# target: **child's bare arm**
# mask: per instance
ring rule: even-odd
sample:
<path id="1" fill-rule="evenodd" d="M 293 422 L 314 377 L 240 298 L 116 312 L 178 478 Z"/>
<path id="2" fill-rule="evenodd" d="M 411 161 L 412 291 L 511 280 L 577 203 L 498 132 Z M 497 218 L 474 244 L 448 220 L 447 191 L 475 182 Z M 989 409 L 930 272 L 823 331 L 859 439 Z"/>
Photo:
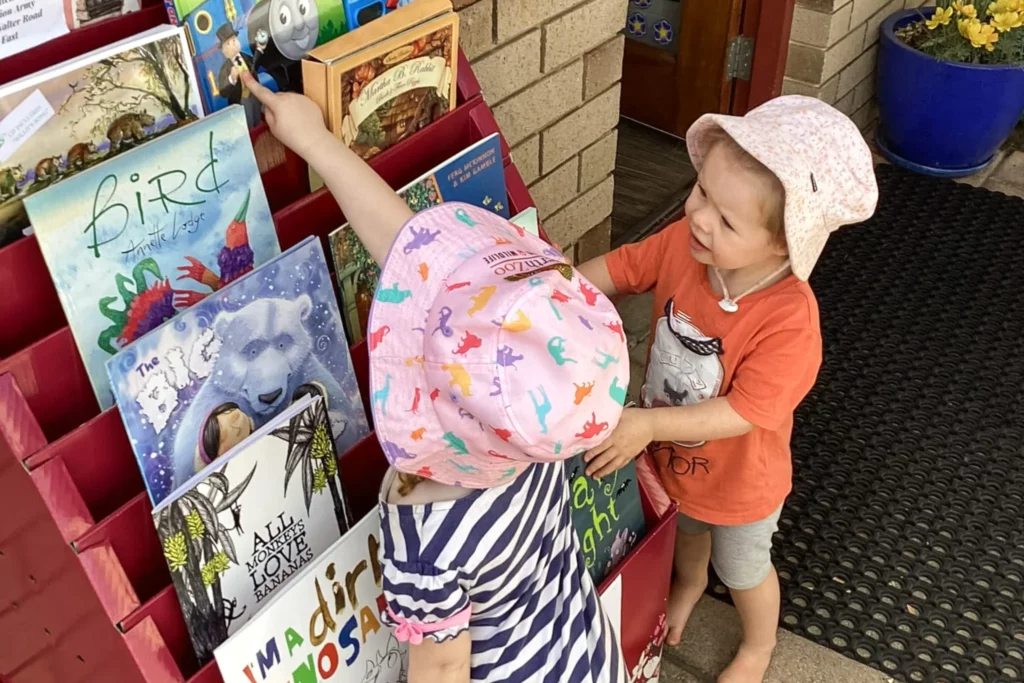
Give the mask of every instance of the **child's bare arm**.
<path id="1" fill-rule="evenodd" d="M 471 638 L 468 629 L 455 638 L 441 644 L 425 638 L 420 644 L 409 646 L 409 683 L 468 683 L 470 679 Z"/>
<path id="2" fill-rule="evenodd" d="M 382 264 L 399 230 L 413 214 L 406 204 L 368 165 L 325 128 L 321 111 L 313 102 L 304 96 L 293 93 L 274 93 L 260 84 L 244 71 L 242 78 L 249 89 L 263 104 L 266 119 L 274 136 L 306 160 L 325 182 L 349 222 L 375 261 Z"/>
<path id="3" fill-rule="evenodd" d="M 605 256 L 601 255 L 590 260 L 582 264 L 578 267 L 578 271 L 603 293 L 609 297 L 613 297 L 618 293 L 613 282 L 606 263 Z"/>
<path id="4" fill-rule="evenodd" d="M 696 442 L 729 438 L 746 434 L 753 428 L 752 424 L 743 418 L 734 410 L 725 397 L 720 397 L 692 405 L 646 409 L 629 408 L 624 411 L 618 427 L 604 443 L 588 452 L 584 459 L 588 462 L 587 474 L 599 479 L 618 470 L 634 458 L 652 441 Z"/>

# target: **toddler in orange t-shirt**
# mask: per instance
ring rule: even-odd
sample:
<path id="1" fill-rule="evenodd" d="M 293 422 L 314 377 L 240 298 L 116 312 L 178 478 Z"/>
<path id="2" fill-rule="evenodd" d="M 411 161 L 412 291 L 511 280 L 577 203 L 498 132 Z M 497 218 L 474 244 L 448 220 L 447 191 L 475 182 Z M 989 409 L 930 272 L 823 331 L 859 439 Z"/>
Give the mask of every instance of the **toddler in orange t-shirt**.
<path id="1" fill-rule="evenodd" d="M 788 96 L 772 100 L 741 117 L 705 115 L 687 133 L 688 150 L 699 177 L 685 205 L 687 217 L 638 244 L 629 245 L 585 263 L 579 270 L 608 296 L 655 291 L 650 348 L 640 408 L 627 408 L 611 438 L 587 454 L 588 473 L 600 478 L 623 466 L 650 443 L 655 469 L 679 510 L 673 584 L 668 608 L 669 644 L 677 644 L 693 607 L 707 586 L 709 560 L 730 591 L 742 621 L 743 635 L 738 653 L 719 679 L 720 683 L 762 682 L 774 648 L 780 608 L 779 582 L 771 563 L 771 541 L 792 480 L 790 444 L 794 410 L 814 385 L 821 362 L 821 342 L 817 304 L 807 279 L 831 231 L 871 217 L 878 197 L 871 154 L 856 126 L 837 110 L 812 97 Z"/>

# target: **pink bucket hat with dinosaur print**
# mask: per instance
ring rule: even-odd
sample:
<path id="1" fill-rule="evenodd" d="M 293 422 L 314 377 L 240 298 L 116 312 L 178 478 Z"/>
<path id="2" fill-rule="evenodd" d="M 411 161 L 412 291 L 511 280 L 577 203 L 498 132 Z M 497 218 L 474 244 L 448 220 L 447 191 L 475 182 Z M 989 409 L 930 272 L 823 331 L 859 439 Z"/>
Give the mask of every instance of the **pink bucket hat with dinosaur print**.
<path id="1" fill-rule="evenodd" d="M 790 264 L 793 272 L 800 280 L 807 280 L 831 233 L 844 225 L 862 222 L 872 217 L 878 200 L 878 191 L 871 152 L 858 128 L 849 118 L 823 101 L 806 96 L 788 95 L 773 99 L 751 110 L 743 117 L 706 113 L 687 130 L 687 146 L 694 167 L 699 171 L 708 151 L 708 133 L 715 128 L 720 128 L 745 150 L 775 174 L 785 189 L 784 221 Z"/>
<path id="2" fill-rule="evenodd" d="M 400 231 L 383 266 L 368 325 L 372 410 L 378 438 L 390 463 L 397 469 L 443 483 L 473 488 L 488 488 L 508 483 L 532 463 L 562 460 L 601 443 L 618 426 L 629 382 L 629 360 L 622 322 L 611 302 L 567 263 L 557 250 L 489 211 L 461 203 L 448 203 L 419 212 Z"/>

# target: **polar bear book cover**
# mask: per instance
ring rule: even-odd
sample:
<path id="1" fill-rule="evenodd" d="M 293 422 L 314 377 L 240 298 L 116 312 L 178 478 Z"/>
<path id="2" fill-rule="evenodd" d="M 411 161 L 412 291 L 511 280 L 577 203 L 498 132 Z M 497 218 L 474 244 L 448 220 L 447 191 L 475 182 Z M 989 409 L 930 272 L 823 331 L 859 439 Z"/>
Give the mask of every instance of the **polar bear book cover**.
<path id="1" fill-rule="evenodd" d="M 107 368 L 124 424 L 154 506 L 244 437 L 279 414 L 312 385 L 325 397 L 337 453 L 344 453 L 369 431 L 323 249 L 318 239 L 311 236 L 263 266 L 219 290 L 132 344 L 108 361 Z"/>
<path id="2" fill-rule="evenodd" d="M 214 649 L 250 620 L 288 580 L 332 545 L 351 527 L 352 520 L 344 493 L 324 402 L 315 388 L 200 472 L 153 509 L 152 515 L 195 651 L 201 664 L 212 658 Z"/>
<path id="3" fill-rule="evenodd" d="M 115 404 L 104 363 L 117 352 L 181 312 L 281 253 L 242 110 L 236 107 L 205 118 L 91 168 L 25 200 L 25 206 L 101 409 Z"/>

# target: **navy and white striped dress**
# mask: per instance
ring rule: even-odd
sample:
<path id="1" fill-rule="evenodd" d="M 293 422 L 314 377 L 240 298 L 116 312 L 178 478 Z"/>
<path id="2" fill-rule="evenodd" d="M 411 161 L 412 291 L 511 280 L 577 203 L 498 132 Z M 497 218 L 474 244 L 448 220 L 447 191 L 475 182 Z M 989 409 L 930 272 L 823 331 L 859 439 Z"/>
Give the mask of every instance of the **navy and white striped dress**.
<path id="1" fill-rule="evenodd" d="M 409 623 L 427 625 L 449 619 L 470 608 L 470 624 L 425 634 L 438 642 L 455 637 L 468 627 L 472 641 L 471 678 L 473 682 L 625 683 L 626 678 L 616 637 L 599 601 L 599 595 L 585 567 L 571 520 L 564 464 L 534 464 L 509 485 L 474 492 L 457 500 L 417 505 L 396 505 L 385 502 L 387 483 L 381 498 L 383 588 L 392 614 Z"/>

